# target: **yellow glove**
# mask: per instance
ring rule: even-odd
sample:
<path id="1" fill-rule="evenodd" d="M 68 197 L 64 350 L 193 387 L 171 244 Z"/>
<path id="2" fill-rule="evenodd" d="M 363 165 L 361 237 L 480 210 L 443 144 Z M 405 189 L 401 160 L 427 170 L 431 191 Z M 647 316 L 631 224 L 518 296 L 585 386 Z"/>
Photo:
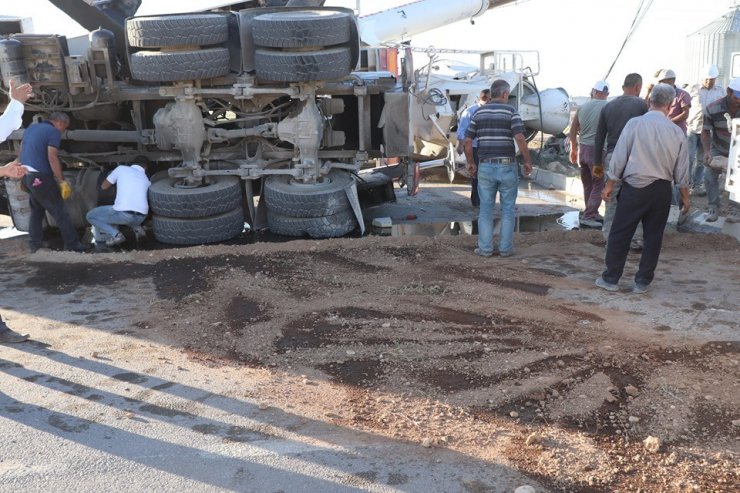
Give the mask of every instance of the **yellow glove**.
<path id="1" fill-rule="evenodd" d="M 66 181 L 62 181 L 59 185 L 62 198 L 66 201 L 67 200 L 71 197 L 72 193 L 72 188 L 70 184 Z"/>

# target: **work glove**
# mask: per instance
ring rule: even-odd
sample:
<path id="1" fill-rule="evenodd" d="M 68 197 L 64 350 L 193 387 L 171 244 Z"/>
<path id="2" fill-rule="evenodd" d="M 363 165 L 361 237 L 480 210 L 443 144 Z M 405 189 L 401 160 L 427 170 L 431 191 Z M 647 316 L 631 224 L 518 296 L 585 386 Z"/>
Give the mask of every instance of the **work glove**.
<path id="1" fill-rule="evenodd" d="M 592 175 L 594 178 L 601 179 L 604 177 L 604 173 L 603 166 L 595 165 L 594 165 L 592 169 Z"/>
<path id="2" fill-rule="evenodd" d="M 70 184 L 66 180 L 61 182 L 60 183 L 59 185 L 62 198 L 66 201 L 67 200 L 71 197 L 72 193 L 72 188 Z"/>

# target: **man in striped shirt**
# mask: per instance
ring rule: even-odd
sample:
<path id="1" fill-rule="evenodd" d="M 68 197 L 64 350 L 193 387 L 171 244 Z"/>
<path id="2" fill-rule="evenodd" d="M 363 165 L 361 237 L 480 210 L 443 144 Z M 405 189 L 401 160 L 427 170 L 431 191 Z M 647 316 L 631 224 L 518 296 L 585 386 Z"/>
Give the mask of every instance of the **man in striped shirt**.
<path id="1" fill-rule="evenodd" d="M 719 182 L 719 177 L 722 171 L 708 166 L 714 156 L 728 158 L 731 140 L 731 136 L 728 118 L 740 118 L 740 76 L 731 80 L 725 97 L 709 104 L 705 111 L 701 140 L 704 151 L 704 161 L 705 167 L 704 180 L 709 206 L 709 210 L 706 218 L 706 222 L 713 222 L 718 219 L 721 203 L 721 194 Z M 729 213 L 726 219 L 730 222 L 740 222 L 740 215 L 737 211 L 737 207 L 731 204 Z"/>
<path id="2" fill-rule="evenodd" d="M 518 171 L 515 142 L 523 156 L 525 177 L 531 172 L 531 161 L 524 134 L 525 128 L 517 111 L 509 104 L 510 86 L 506 81 L 500 79 L 494 81 L 491 87 L 491 102 L 480 107 L 473 117 L 465 135 L 464 148 L 470 175 L 478 178 L 478 193 L 480 198 L 479 229 L 478 248 L 474 249 L 475 254 L 488 258 L 494 254 L 493 239 L 493 211 L 495 206 L 496 194 L 500 194 L 501 208 L 501 222 L 499 240 L 499 255 L 505 258 L 513 254 L 513 234 L 515 226 L 515 207 L 518 188 Z M 473 139 L 478 139 L 479 166 L 475 162 L 473 152 Z"/>

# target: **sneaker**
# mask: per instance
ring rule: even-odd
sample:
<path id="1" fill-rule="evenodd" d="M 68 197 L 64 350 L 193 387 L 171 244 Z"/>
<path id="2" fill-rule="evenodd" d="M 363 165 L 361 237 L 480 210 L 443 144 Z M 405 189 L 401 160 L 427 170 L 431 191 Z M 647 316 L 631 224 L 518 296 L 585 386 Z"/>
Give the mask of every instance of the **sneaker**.
<path id="1" fill-rule="evenodd" d="M 508 257 L 512 256 L 514 252 L 513 251 L 510 251 L 506 252 L 501 252 L 499 253 L 500 257 Z"/>
<path id="2" fill-rule="evenodd" d="M 6 329 L 0 332 L 0 344 L 11 344 L 23 342 L 29 339 L 29 334 L 21 334 L 10 329 L 6 328 Z"/>
<path id="3" fill-rule="evenodd" d="M 603 215 L 597 214 L 591 219 L 593 219 L 597 221 L 603 223 L 604 219 Z"/>
<path id="4" fill-rule="evenodd" d="M 726 217 L 726 222 L 731 223 L 739 223 L 740 221 L 740 212 L 732 210 Z"/>
<path id="5" fill-rule="evenodd" d="M 493 252 L 486 252 L 482 250 L 479 248 L 475 248 L 473 252 L 474 254 L 479 256 L 488 258 L 493 256 Z"/>
<path id="6" fill-rule="evenodd" d="M 698 197 L 702 197 L 707 195 L 707 193 L 704 187 L 697 187 L 699 188 L 695 188 L 690 191 L 690 195 L 693 195 Z"/>
<path id="7" fill-rule="evenodd" d="M 580 220 L 580 225 L 585 226 L 590 228 L 594 228 L 601 229 L 602 227 L 602 223 L 592 218 L 585 218 Z"/>
<path id="8" fill-rule="evenodd" d="M 145 239 L 147 234 L 145 229 L 141 226 L 137 226 L 133 228 L 133 229 L 136 239 L 137 240 Z"/>
<path id="9" fill-rule="evenodd" d="M 643 241 L 640 239 L 633 239 L 631 242 L 630 246 L 630 250 L 634 252 L 641 252 L 643 249 Z"/>
<path id="10" fill-rule="evenodd" d="M 600 277 L 595 280 L 595 285 L 603 289 L 611 292 L 615 292 L 619 289 L 617 284 L 607 282 L 602 278 L 604 277 Z"/>
<path id="11" fill-rule="evenodd" d="M 706 222 L 714 222 L 718 220 L 718 213 L 716 209 L 717 208 L 711 207 L 707 213 L 707 215 L 705 219 Z"/>
<path id="12" fill-rule="evenodd" d="M 125 242 L 126 241 L 125 237 L 122 233 L 118 232 L 115 236 L 108 238 L 105 242 L 105 243 L 108 247 L 112 247 L 120 244 Z"/>
<path id="13" fill-rule="evenodd" d="M 637 282 L 635 282 L 632 289 L 632 293 L 639 294 L 643 294 L 647 292 L 648 290 L 649 285 L 648 284 L 644 284 Z"/>

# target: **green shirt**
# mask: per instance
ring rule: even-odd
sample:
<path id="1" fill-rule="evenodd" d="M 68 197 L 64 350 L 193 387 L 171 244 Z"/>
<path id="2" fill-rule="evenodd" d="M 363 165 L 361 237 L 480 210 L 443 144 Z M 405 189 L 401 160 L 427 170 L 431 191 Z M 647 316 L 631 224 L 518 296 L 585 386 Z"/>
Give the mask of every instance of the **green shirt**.
<path id="1" fill-rule="evenodd" d="M 579 143 L 587 145 L 594 145 L 599 118 L 601 110 L 608 101 L 606 100 L 592 99 L 577 109 L 576 116 L 580 125 L 579 136 Z"/>

